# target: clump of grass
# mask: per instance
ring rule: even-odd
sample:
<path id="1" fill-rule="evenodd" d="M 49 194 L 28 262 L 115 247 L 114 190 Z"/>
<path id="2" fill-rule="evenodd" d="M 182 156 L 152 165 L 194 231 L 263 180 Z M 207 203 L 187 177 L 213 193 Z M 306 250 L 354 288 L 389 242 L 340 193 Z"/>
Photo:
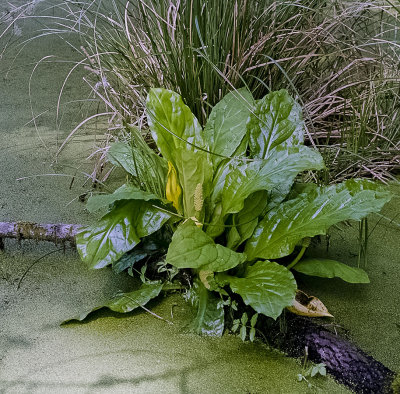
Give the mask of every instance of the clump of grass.
<path id="1" fill-rule="evenodd" d="M 385 182 L 399 171 L 400 128 L 398 115 L 400 86 L 399 53 L 399 7 L 391 1 L 347 2 L 313 0 L 284 2 L 277 1 L 235 0 L 229 6 L 217 0 L 169 0 L 151 1 L 147 0 L 78 2 L 67 0 L 58 6 L 69 16 L 63 23 L 59 22 L 59 30 L 79 31 L 82 41 L 81 53 L 87 58 L 86 65 L 94 93 L 103 102 L 119 125 L 126 123 L 137 124 L 143 113 L 143 104 L 148 88 L 157 85 L 177 91 L 202 123 L 206 119 L 212 106 L 228 91 L 246 84 L 256 97 L 261 97 L 271 89 L 289 88 L 304 105 L 309 142 L 321 148 L 329 169 L 321 178 L 328 183 L 356 176 L 369 176 Z"/>
<path id="2" fill-rule="evenodd" d="M 263 97 L 270 89 L 288 88 L 304 106 L 309 143 L 319 148 L 324 155 L 329 169 L 320 176 L 323 182 L 330 183 L 357 176 L 367 176 L 386 182 L 400 172 L 399 143 L 400 139 L 399 108 L 400 79 L 399 58 L 399 4 L 397 0 L 344 1 L 294 0 L 288 2 L 251 0 L 234 0 L 228 5 L 218 0 L 140 0 L 82 1 L 66 0 L 54 5 L 56 15 L 64 15 L 45 28 L 44 33 L 62 36 L 75 32 L 80 35 L 82 46 L 77 49 L 83 58 L 81 64 L 89 71 L 85 81 L 91 85 L 93 94 L 105 108 L 101 109 L 112 121 L 111 134 L 119 133 L 126 138 L 127 134 L 121 132 L 127 123 L 143 129 L 143 104 L 149 87 L 160 86 L 177 91 L 203 125 L 212 106 L 231 90 L 247 84 L 255 97 Z M 104 150 L 99 156 L 104 158 Z"/>

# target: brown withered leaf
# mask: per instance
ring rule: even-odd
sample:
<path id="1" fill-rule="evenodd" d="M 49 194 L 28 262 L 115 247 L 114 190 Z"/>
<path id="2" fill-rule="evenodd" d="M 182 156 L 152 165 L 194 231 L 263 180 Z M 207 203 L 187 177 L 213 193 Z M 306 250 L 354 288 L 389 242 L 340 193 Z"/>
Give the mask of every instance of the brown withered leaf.
<path id="1" fill-rule="evenodd" d="M 325 305 L 317 298 L 313 296 L 310 296 L 300 290 L 297 289 L 295 299 L 292 306 L 286 308 L 291 312 L 302 316 L 317 317 L 334 317 L 329 312 Z"/>
<path id="2" fill-rule="evenodd" d="M 199 277 L 204 286 L 209 290 L 211 289 L 211 286 L 209 282 L 213 280 L 214 278 L 214 273 L 213 271 L 205 270 L 200 270 L 199 273 Z"/>

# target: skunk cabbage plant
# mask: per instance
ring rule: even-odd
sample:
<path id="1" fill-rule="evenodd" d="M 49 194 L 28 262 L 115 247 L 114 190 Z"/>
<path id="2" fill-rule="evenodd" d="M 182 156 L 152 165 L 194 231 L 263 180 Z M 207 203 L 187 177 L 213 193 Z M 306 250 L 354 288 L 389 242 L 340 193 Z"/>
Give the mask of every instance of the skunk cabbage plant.
<path id="1" fill-rule="evenodd" d="M 130 181 L 111 194 L 91 197 L 88 202 L 88 211 L 107 210 L 99 222 L 82 230 L 77 237 L 78 252 L 89 268 L 101 268 L 111 264 L 117 272 L 130 267 L 156 249 L 158 240 L 164 232 L 173 235 L 166 242 L 163 266 L 173 270 L 190 269 L 194 280 L 187 297 L 198 310 L 191 328 L 197 333 L 221 335 L 224 328 L 224 306 L 232 293 L 238 294 L 255 312 L 276 319 L 286 307 L 293 308 L 297 288 L 292 269 L 307 275 L 331 278 L 336 276 L 352 283 L 367 283 L 369 278 L 364 271 L 336 261 L 302 257 L 312 237 L 326 233 L 329 227 L 347 219 L 360 220 L 370 213 L 379 211 L 391 196 L 386 189 L 369 180 L 355 179 L 328 186 L 294 183 L 302 172 L 324 169 L 323 159 L 317 150 L 304 145 L 305 129 L 300 105 L 284 90 L 272 92 L 260 100 L 255 100 L 247 89 L 235 90 L 224 97 L 212 110 L 206 125 L 202 127 L 178 94 L 172 91 L 158 88 L 149 90 L 146 105 L 147 124 L 159 152 L 134 144 L 116 143 L 110 147 L 109 158 L 112 163 L 120 166 L 130 174 Z M 167 284 L 143 279 L 143 286 L 130 293 L 119 294 L 104 306 L 119 312 L 126 312 L 143 305 L 152 298 L 156 297 Z M 87 317 L 85 312 L 78 319 Z"/>

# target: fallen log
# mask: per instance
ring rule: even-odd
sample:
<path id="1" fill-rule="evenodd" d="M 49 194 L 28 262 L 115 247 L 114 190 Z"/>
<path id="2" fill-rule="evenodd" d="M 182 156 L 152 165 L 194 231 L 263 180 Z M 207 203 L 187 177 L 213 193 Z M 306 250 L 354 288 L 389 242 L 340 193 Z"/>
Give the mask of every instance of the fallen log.
<path id="1" fill-rule="evenodd" d="M 299 358 L 305 357 L 315 363 L 324 363 L 329 374 L 356 393 L 369 394 L 399 393 L 395 387 L 396 374 L 380 362 L 376 360 L 347 339 L 333 332 L 328 328 L 314 321 L 310 318 L 298 316 L 287 312 L 280 322 L 273 322 L 267 318 L 262 327 L 262 331 L 271 345 L 280 349 L 292 357 Z"/>
<path id="2" fill-rule="evenodd" d="M 36 223 L 19 221 L 20 222 L 0 222 L 0 249 L 4 249 L 4 245 L 3 238 L 12 238 L 20 240 L 26 240 L 31 239 L 39 241 L 47 241 L 55 243 L 66 242 L 73 244 L 75 244 L 75 235 L 82 226 L 77 224 L 40 224 Z"/>
<path id="3" fill-rule="evenodd" d="M 357 393 L 363 394 L 400 393 L 397 389 L 392 389 L 396 374 L 391 370 L 359 348 L 352 342 L 332 332 L 320 324 L 316 323 L 309 318 L 301 317 L 287 312 L 284 317 L 284 329 L 282 330 L 282 320 L 276 322 L 271 319 L 263 319 L 261 330 L 269 344 L 282 350 L 292 357 L 303 357 L 306 350 L 308 359 L 315 363 L 324 363 L 328 372 L 339 382 L 345 385 Z M 3 246 L 2 238 L 15 238 L 21 240 L 33 239 L 39 241 L 48 241 L 56 243 L 65 242 L 75 244 L 75 235 L 82 226 L 77 224 L 40 224 L 28 222 L 0 222 L 0 250 Z"/>

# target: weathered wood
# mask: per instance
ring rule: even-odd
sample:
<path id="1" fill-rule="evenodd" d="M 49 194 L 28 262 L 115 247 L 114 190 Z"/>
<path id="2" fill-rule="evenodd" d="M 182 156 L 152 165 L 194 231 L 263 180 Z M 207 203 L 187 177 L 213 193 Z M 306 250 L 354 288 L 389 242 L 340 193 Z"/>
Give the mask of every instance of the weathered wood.
<path id="1" fill-rule="evenodd" d="M 309 360 L 315 363 L 324 363 L 328 372 L 339 382 L 347 386 L 356 393 L 364 394 L 393 393 L 392 384 L 395 378 L 395 373 L 358 347 L 348 339 L 336 334 L 320 324 L 316 323 L 309 318 L 297 316 L 286 312 L 283 325 L 276 322 L 266 321 L 262 329 L 270 344 L 282 350 L 290 356 L 295 357 L 304 357 L 306 352 Z"/>
<path id="2" fill-rule="evenodd" d="M 56 243 L 63 242 L 68 242 L 75 245 L 75 235 L 82 226 L 77 224 L 41 224 L 29 222 L 21 222 L 0 222 L 0 249 L 4 248 L 3 238 L 13 238 L 21 240 L 28 239 L 32 239 L 40 241 L 48 241 Z"/>

